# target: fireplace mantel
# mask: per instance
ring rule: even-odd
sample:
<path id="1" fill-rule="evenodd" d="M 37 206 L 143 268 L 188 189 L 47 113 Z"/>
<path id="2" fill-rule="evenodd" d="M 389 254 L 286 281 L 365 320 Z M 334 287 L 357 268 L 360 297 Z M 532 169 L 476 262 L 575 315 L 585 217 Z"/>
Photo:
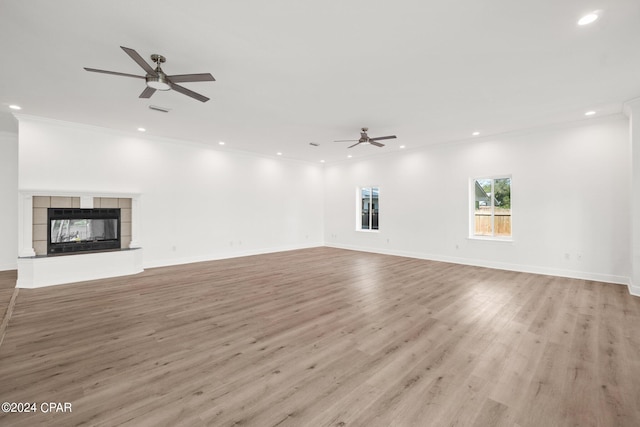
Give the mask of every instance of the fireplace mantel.
<path id="1" fill-rule="evenodd" d="M 142 248 L 140 238 L 140 222 L 141 198 L 140 194 L 126 193 L 96 193 L 40 190 L 21 190 L 19 194 L 19 227 L 18 287 L 31 288 L 128 275 L 142 272 Z M 93 208 L 94 201 L 107 200 L 123 200 L 130 204 L 130 239 L 125 246 L 118 250 L 103 252 L 89 252 L 70 255 L 50 256 L 43 255 L 39 248 L 34 248 L 38 242 L 34 237 L 34 228 L 38 234 L 43 226 L 34 220 L 34 212 L 39 213 L 38 204 L 34 210 L 34 198 L 38 201 L 48 198 L 59 200 L 72 198 L 79 208 Z"/>

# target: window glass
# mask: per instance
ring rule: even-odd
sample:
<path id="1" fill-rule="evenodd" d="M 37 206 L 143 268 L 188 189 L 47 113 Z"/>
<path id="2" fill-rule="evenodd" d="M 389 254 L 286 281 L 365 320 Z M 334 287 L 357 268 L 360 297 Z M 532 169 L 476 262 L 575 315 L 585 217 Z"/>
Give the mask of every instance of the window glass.
<path id="1" fill-rule="evenodd" d="M 379 229 L 378 225 L 379 207 L 379 193 L 378 188 L 371 188 L 371 229 L 375 230 Z"/>
<path id="2" fill-rule="evenodd" d="M 366 230 L 370 229 L 370 215 L 371 193 L 370 188 L 361 188 L 361 229 Z"/>
<path id="3" fill-rule="evenodd" d="M 511 178 L 494 179 L 495 208 L 494 206 L 494 235 L 499 236 L 511 236 Z"/>
<path id="4" fill-rule="evenodd" d="M 491 236 L 493 233 L 491 210 L 491 180 L 487 179 L 479 179 L 475 181 L 475 235 L 484 236 Z"/>

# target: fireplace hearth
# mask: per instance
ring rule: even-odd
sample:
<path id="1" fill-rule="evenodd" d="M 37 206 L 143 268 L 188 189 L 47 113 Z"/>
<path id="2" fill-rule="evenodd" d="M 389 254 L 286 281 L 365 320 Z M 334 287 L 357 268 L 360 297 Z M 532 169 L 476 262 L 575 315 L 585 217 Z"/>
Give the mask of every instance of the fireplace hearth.
<path id="1" fill-rule="evenodd" d="M 121 248 L 121 210 L 117 208 L 99 208 L 93 209 L 71 208 L 47 208 L 47 255 L 62 255 L 83 252 L 114 250 Z"/>

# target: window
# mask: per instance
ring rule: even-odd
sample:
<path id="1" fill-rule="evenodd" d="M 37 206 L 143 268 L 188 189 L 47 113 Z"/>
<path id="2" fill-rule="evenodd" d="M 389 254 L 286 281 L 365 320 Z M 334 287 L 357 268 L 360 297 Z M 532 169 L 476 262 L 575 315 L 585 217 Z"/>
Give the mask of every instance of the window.
<path id="1" fill-rule="evenodd" d="M 470 232 L 470 237 L 488 237 L 500 239 L 510 239 L 512 235 L 511 187 L 511 176 L 504 176 L 502 177 L 473 179 L 471 183 L 472 187 L 472 210 Z"/>
<path id="2" fill-rule="evenodd" d="M 363 187 L 359 189 L 357 198 L 358 208 L 358 214 L 356 228 L 359 230 L 379 230 L 379 187 Z"/>

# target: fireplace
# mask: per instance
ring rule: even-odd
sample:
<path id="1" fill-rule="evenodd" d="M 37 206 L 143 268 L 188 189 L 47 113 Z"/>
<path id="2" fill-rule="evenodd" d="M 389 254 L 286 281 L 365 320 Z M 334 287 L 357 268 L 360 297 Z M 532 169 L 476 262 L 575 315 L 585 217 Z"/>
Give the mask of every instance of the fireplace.
<path id="1" fill-rule="evenodd" d="M 143 250 L 139 240 L 141 212 L 140 194 L 126 193 L 95 194 L 20 190 L 19 194 L 18 261 L 17 288 L 35 288 L 136 274 L 143 271 Z"/>
<path id="2" fill-rule="evenodd" d="M 100 208 L 92 209 L 70 208 L 47 208 L 47 255 L 58 255 L 82 252 L 113 250 L 121 248 L 121 210 L 117 208 Z"/>

